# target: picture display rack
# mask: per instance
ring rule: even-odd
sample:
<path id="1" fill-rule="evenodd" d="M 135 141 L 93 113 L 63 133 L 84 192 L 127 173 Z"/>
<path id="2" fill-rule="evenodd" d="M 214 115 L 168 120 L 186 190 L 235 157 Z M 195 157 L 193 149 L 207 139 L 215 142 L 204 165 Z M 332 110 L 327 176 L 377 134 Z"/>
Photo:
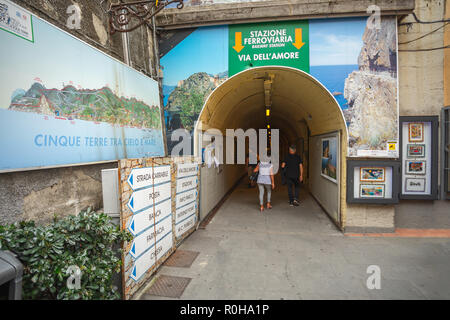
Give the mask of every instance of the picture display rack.
<path id="1" fill-rule="evenodd" d="M 400 199 L 412 199 L 433 200 L 438 199 L 438 188 L 437 184 L 438 168 L 438 126 L 439 118 L 436 116 L 410 116 L 406 117 L 400 117 L 400 144 L 401 148 L 400 155 L 401 166 L 400 187 Z"/>
<path id="2" fill-rule="evenodd" d="M 387 204 L 398 203 L 399 178 L 400 166 L 400 162 L 396 160 L 347 160 L 347 203 L 362 203 Z"/>

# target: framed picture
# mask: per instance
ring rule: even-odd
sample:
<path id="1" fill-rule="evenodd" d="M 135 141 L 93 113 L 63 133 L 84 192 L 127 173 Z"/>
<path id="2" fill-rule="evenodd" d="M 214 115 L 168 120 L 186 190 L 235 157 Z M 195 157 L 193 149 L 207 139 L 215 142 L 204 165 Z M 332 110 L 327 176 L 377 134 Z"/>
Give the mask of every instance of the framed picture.
<path id="1" fill-rule="evenodd" d="M 381 168 L 361 167 L 360 170 L 360 181 L 363 182 L 384 182 L 385 180 L 385 168 Z"/>
<path id="2" fill-rule="evenodd" d="M 426 179 L 424 178 L 406 178 L 405 181 L 405 191 L 408 192 L 425 192 L 426 188 L 425 190 Z"/>
<path id="3" fill-rule="evenodd" d="M 420 157 L 425 157 L 425 144 L 407 144 L 407 157 L 417 157 L 422 158 Z"/>
<path id="4" fill-rule="evenodd" d="M 419 161 L 415 160 L 406 160 L 405 163 L 406 164 L 405 171 L 406 174 L 421 175 L 425 175 L 426 173 L 426 161 L 422 160 Z"/>
<path id="5" fill-rule="evenodd" d="M 423 142 L 424 140 L 424 124 L 422 123 L 409 123 L 409 142 Z"/>
<path id="6" fill-rule="evenodd" d="M 325 178 L 334 182 L 337 183 L 337 138 L 323 138 L 322 141 L 322 156 L 321 175 Z"/>
<path id="7" fill-rule="evenodd" d="M 361 184 L 360 187 L 360 198 L 384 198 L 385 190 L 385 185 L 383 184 Z"/>

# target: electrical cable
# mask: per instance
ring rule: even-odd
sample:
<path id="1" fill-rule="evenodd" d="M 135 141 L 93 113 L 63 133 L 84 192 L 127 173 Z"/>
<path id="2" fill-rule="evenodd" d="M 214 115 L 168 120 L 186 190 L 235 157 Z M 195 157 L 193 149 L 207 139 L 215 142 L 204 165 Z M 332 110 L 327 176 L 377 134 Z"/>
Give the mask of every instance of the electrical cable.
<path id="1" fill-rule="evenodd" d="M 441 29 L 450 24 L 450 23 L 446 22 L 448 23 L 446 23 L 432 31 L 416 39 L 404 42 L 398 43 L 399 44 L 407 44 L 421 39 Z"/>
<path id="2" fill-rule="evenodd" d="M 433 21 L 422 21 L 419 19 L 418 18 L 414 12 L 411 13 L 416 21 L 414 22 L 410 22 L 400 23 L 399 26 L 404 25 L 411 25 L 412 23 L 427 24 L 441 23 L 450 22 L 450 19 L 446 19 Z"/>
<path id="3" fill-rule="evenodd" d="M 397 50 L 400 52 L 415 52 L 432 51 L 437 50 L 450 48 L 450 45 L 448 45 L 446 46 L 433 48 L 417 49 L 405 49 Z"/>

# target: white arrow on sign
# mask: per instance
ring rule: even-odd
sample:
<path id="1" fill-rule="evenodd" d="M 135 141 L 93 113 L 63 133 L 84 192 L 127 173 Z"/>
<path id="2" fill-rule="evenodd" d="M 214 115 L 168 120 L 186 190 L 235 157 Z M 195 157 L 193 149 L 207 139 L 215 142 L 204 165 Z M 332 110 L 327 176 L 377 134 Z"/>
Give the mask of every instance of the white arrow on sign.
<path id="1" fill-rule="evenodd" d="M 130 276 L 133 280 L 137 281 L 155 264 L 156 260 L 155 250 L 151 249 L 150 249 L 137 259 L 134 264 L 131 270 L 131 274 Z"/>
<path id="2" fill-rule="evenodd" d="M 128 177 L 127 181 L 130 186 L 132 190 L 136 190 L 142 188 L 150 186 L 153 184 L 153 177 L 152 179 L 153 169 L 150 167 L 147 167 L 143 168 L 138 168 L 132 169 L 130 174 Z"/>
<path id="3" fill-rule="evenodd" d="M 155 185 L 158 184 L 166 182 L 171 181 L 171 166 L 169 165 L 163 165 L 161 166 L 155 166 L 153 169 L 153 173 L 154 183 Z"/>
<path id="4" fill-rule="evenodd" d="M 195 224 L 197 220 L 197 216 L 195 214 L 190 217 L 186 219 L 186 220 L 179 223 L 175 226 L 176 231 L 176 237 L 178 238 L 180 237 L 192 228 Z"/>
<path id="5" fill-rule="evenodd" d="M 155 234 L 156 236 L 156 242 L 164 235 L 168 232 L 172 232 L 172 215 L 169 215 L 153 227 L 149 228 L 134 239 L 131 247 L 130 254 L 133 258 L 137 258 L 149 248 L 155 244 Z"/>
<path id="6" fill-rule="evenodd" d="M 171 183 L 166 183 L 152 188 L 141 189 L 133 192 L 128 202 L 128 206 L 133 213 L 135 213 L 143 209 L 149 208 L 151 206 L 155 203 L 171 198 Z"/>
<path id="7" fill-rule="evenodd" d="M 171 232 L 167 234 L 156 244 L 156 254 L 157 260 L 161 259 L 169 250 L 173 248 L 173 233 Z"/>
<path id="8" fill-rule="evenodd" d="M 181 178 L 194 175 L 197 175 L 198 171 L 198 164 L 196 163 L 187 163 L 181 164 L 181 163 L 177 165 L 177 178 Z"/>
<path id="9" fill-rule="evenodd" d="M 198 179 L 198 177 L 196 176 L 191 176 L 193 177 L 189 177 L 178 179 L 176 185 L 176 192 L 178 193 L 186 191 L 197 187 Z"/>
<path id="10" fill-rule="evenodd" d="M 185 206 L 176 210 L 175 222 L 176 224 L 181 221 L 185 218 L 195 213 L 196 213 L 197 205 L 196 201 L 193 201 L 192 203 Z"/>
<path id="11" fill-rule="evenodd" d="M 135 236 L 141 232 L 154 225 L 155 221 L 157 223 L 163 218 L 170 214 L 172 209 L 171 206 L 171 200 L 169 199 L 156 205 L 155 208 L 151 207 L 136 214 L 132 216 L 128 226 L 128 230 Z M 153 216 L 155 212 L 155 217 Z"/>
<path id="12" fill-rule="evenodd" d="M 176 195 L 176 208 L 178 208 L 193 201 L 197 199 L 197 197 L 198 193 L 196 189 L 195 189 L 182 193 Z"/>

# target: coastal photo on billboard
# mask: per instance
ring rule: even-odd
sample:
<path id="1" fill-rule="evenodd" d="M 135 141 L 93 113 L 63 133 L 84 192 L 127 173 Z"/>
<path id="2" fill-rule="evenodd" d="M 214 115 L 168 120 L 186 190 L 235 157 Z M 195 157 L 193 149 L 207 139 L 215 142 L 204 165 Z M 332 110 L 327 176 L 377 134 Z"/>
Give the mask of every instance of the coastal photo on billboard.
<path id="1" fill-rule="evenodd" d="M 0 65 L 3 75 L 9 75 L 0 78 L 0 149 L 2 153 L 0 160 L 0 170 L 10 170 L 95 162 L 147 156 L 163 156 L 164 152 L 158 83 L 40 19 L 24 11 L 33 31 L 33 41 L 1 28 L 0 33 L 0 42 L 5 50 L 0 50 Z M 9 15 L 18 18 L 14 11 L 5 11 Z M 1 3 L 8 5 L 8 1 L 0 0 Z"/>

